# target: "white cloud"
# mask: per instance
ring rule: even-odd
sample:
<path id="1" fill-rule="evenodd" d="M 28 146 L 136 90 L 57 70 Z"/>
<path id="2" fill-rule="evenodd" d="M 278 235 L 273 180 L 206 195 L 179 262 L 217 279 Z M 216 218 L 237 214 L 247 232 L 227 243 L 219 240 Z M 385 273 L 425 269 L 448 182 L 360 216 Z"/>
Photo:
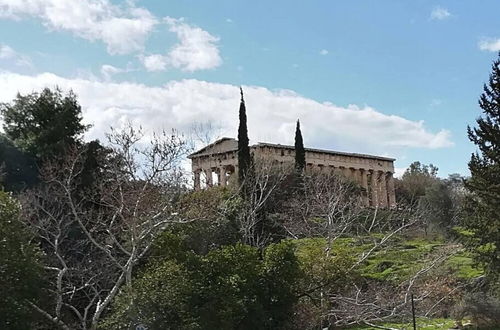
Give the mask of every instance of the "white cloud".
<path id="1" fill-rule="evenodd" d="M 328 50 L 324 49 L 323 49 L 319 52 L 321 56 L 322 55 L 326 55 L 330 52 Z"/>
<path id="2" fill-rule="evenodd" d="M 57 85 L 64 89 L 73 89 L 78 96 L 84 111 L 84 121 L 94 125 L 87 138 L 101 138 L 110 126 L 119 126 L 128 121 L 148 129 L 175 128 L 186 131 L 191 127 L 192 123 L 201 120 L 215 122 L 221 127 L 224 135 L 235 137 L 238 123 L 239 86 L 194 80 L 172 81 L 162 87 L 152 87 L 137 83 L 123 82 L 119 83 L 84 79 L 68 79 L 49 73 L 32 76 L 4 72 L 0 74 L 0 102 L 6 102 L 14 98 L 17 92 L 26 93 L 41 89 L 46 86 L 52 87 Z M 423 121 L 413 121 L 397 116 L 384 114 L 372 108 L 351 106 L 345 108 L 326 103 L 320 103 L 287 90 L 272 91 L 262 87 L 244 86 L 250 138 L 253 143 L 260 141 L 293 144 L 293 139 L 296 119 L 300 118 L 306 146 L 356 152 L 383 154 L 395 154 L 402 148 L 441 148 L 453 145 L 448 131 L 431 132 L 425 126 Z"/>
<path id="3" fill-rule="evenodd" d="M 184 19 L 176 19 L 166 16 L 165 21 L 169 27 L 169 31 L 176 34 L 179 42 L 171 48 L 167 54 L 154 54 L 146 56 L 143 55 L 139 57 L 147 71 L 164 71 L 170 68 L 175 68 L 191 72 L 199 70 L 211 69 L 219 66 L 222 62 L 217 45 L 219 39 L 206 31 L 196 26 L 190 25 L 184 22 Z"/>
<path id="4" fill-rule="evenodd" d="M 101 66 L 101 70 L 100 70 L 102 75 L 105 80 L 110 80 L 113 75 L 123 72 L 124 70 L 111 65 L 106 64 Z"/>
<path id="5" fill-rule="evenodd" d="M 430 15 L 430 18 L 434 20 L 444 20 L 450 17 L 451 15 L 451 14 L 448 10 L 448 9 L 441 7 L 435 7 L 432 11 Z"/>
<path id="6" fill-rule="evenodd" d="M 154 55 L 145 56 L 141 56 L 140 59 L 147 71 L 162 71 L 166 70 L 168 58 L 167 57 L 160 54 L 152 54 Z"/>
<path id="7" fill-rule="evenodd" d="M 492 38 L 484 38 L 479 41 L 478 46 L 481 49 L 479 50 L 494 52 L 500 51 L 500 38 L 496 39 Z"/>
<path id="8" fill-rule="evenodd" d="M 101 70 L 100 71 L 102 76 L 105 81 L 110 81 L 114 75 L 121 73 L 132 72 L 130 71 L 135 71 L 138 69 L 133 68 L 131 63 L 129 62 L 125 68 L 121 68 L 113 66 L 114 65 L 105 64 L 101 66 Z"/>
<path id="9" fill-rule="evenodd" d="M 169 31 L 176 33 L 179 43 L 172 48 L 168 54 L 168 61 L 171 66 L 187 71 L 192 71 L 215 68 L 219 66 L 222 62 L 217 45 L 219 38 L 212 35 L 206 31 L 196 26 L 189 25 L 182 19 L 177 19 L 166 17 L 165 20 L 169 26 Z"/>
<path id="10" fill-rule="evenodd" d="M 15 65 L 20 66 L 26 66 L 31 67 L 32 63 L 30 57 L 27 56 L 19 53 L 9 46 L 4 44 L 0 44 L 0 60 L 4 60 L 13 61 Z"/>
<path id="11" fill-rule="evenodd" d="M 399 178 L 401 178 L 406 171 L 407 169 L 407 167 L 395 167 L 394 177 Z"/>
<path id="12" fill-rule="evenodd" d="M 229 23 L 233 23 L 233 20 L 229 18 L 226 18 L 226 22 Z"/>
<path id="13" fill-rule="evenodd" d="M 99 40 L 105 43 L 110 54 L 124 54 L 142 50 L 147 37 L 159 21 L 146 9 L 135 7 L 132 2 L 128 1 L 126 6 L 118 6 L 113 4 L 108 0 L 31 0 L 27 1 L 13 0 L 0 0 L 0 17 L 15 19 L 21 19 L 25 17 L 38 17 L 48 29 L 69 31 L 75 35 L 92 41 Z"/>

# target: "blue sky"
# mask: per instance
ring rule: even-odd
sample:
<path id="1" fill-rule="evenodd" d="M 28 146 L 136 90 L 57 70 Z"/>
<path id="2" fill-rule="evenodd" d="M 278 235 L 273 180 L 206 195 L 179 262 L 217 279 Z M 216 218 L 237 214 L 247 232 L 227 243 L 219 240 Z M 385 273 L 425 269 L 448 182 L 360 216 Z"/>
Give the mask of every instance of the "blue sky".
<path id="1" fill-rule="evenodd" d="M 239 86 L 244 85 L 248 110 L 250 138 L 254 142 L 293 143 L 294 121 L 301 119 L 306 146 L 393 156 L 399 171 L 415 160 L 438 165 L 441 176 L 456 172 L 467 174 L 467 162 L 475 147 L 466 139 L 466 128 L 480 113 L 477 100 L 500 48 L 500 2 L 496 1 L 278 1 L 179 1 L 37 0 L 29 1 L 0 0 L 0 101 L 10 101 L 18 91 L 25 93 L 47 86 L 75 90 L 84 109 L 84 120 L 94 125 L 87 138 L 101 138 L 107 129 L 130 121 L 151 130 L 176 128 L 188 132 L 193 123 L 213 123 L 218 135 L 236 136 Z"/>

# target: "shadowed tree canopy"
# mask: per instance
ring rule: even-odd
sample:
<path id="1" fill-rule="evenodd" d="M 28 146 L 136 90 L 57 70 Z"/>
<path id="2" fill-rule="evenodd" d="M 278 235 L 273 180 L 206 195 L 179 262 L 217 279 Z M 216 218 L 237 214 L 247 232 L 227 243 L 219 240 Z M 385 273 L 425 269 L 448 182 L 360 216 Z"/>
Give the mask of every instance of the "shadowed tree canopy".
<path id="1" fill-rule="evenodd" d="M 250 154 L 248 133 L 247 126 L 247 122 L 246 109 L 243 95 L 243 91 L 240 87 L 241 98 L 239 112 L 239 117 L 238 140 L 238 166 L 239 180 L 240 184 L 242 184 L 250 167 L 251 163 L 251 158 Z"/>
<path id="2" fill-rule="evenodd" d="M 300 127 L 300 122 L 301 121 L 297 120 L 295 136 L 295 167 L 300 174 L 303 170 L 304 170 L 306 165 L 305 154 L 305 150 L 304 148 L 302 135 Z"/>
<path id="3" fill-rule="evenodd" d="M 473 234 L 474 238 L 470 243 L 480 255 L 480 260 L 488 266 L 491 274 L 498 274 L 500 268 L 500 147 L 500 52 L 499 57 L 493 64 L 488 83 L 484 85 L 484 89 L 479 101 L 479 105 L 482 110 L 482 116 L 477 119 L 477 127 L 468 127 L 468 137 L 480 150 L 472 155 L 469 164 L 471 175 L 470 179 L 466 181 L 466 186 L 473 195 L 468 199 L 467 208 L 469 216 L 465 221 L 465 225 Z"/>
<path id="4" fill-rule="evenodd" d="M 8 191 L 19 191 L 25 188 L 32 186 L 38 182 L 38 169 L 34 157 L 27 153 L 17 148 L 16 147 L 13 142 L 3 135 L 0 135 L 0 186 L 1 186 Z"/>
<path id="5" fill-rule="evenodd" d="M 40 92 L 36 92 L 26 95 L 19 94 L 11 103 L 4 103 L 0 105 L 0 112 L 4 121 L 3 127 L 6 135 L 20 149 L 31 154 L 39 160 L 56 157 L 64 153 L 67 146 L 80 143 L 80 137 L 88 127 L 81 123 L 82 116 L 81 109 L 75 94 L 71 91 L 64 95 L 58 87 L 54 90 L 46 88 Z"/>

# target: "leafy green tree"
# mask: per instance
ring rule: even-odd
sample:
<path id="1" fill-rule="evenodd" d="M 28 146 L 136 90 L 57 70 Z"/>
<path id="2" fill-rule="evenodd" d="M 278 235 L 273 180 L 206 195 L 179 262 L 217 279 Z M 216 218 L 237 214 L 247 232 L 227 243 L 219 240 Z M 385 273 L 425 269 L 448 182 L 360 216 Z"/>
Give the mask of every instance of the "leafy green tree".
<path id="1" fill-rule="evenodd" d="M 206 254 L 212 249 L 227 245 L 236 244 L 241 238 L 241 233 L 239 232 L 238 219 L 241 206 L 241 198 L 233 198 L 233 192 L 226 187 L 213 187 L 212 189 L 208 189 L 190 192 L 182 196 L 177 204 L 178 212 L 181 218 L 190 219 L 197 219 L 197 221 L 172 226 L 171 231 L 182 237 L 187 245 L 187 248 L 199 254 Z"/>
<path id="2" fill-rule="evenodd" d="M 297 120 L 295 136 L 295 167 L 300 174 L 304 171 L 306 165 L 305 152 L 302 135 L 300 127 L 300 123 L 299 120 Z"/>
<path id="3" fill-rule="evenodd" d="M 238 174 L 239 182 L 241 185 L 244 181 L 251 166 L 251 158 L 249 146 L 249 142 L 247 126 L 247 120 L 245 103 L 243 95 L 243 91 L 240 87 L 241 98 L 239 112 L 239 117 L 238 140 Z"/>
<path id="4" fill-rule="evenodd" d="M 204 283 L 200 289 L 200 297 L 202 302 L 199 306 L 200 322 L 208 329 L 286 329 L 296 300 L 295 288 L 300 272 L 293 245 L 288 242 L 269 245 L 263 252 L 254 247 L 238 244 L 211 251 L 205 258 L 204 269 L 202 276 L 202 283 Z"/>
<path id="5" fill-rule="evenodd" d="M 396 180 L 396 194 L 399 203 L 415 204 L 421 197 L 425 195 L 427 189 L 439 180 L 437 177 L 438 168 L 431 164 L 427 165 L 423 164 L 418 161 L 414 161 L 405 171 L 400 180 Z"/>
<path id="6" fill-rule="evenodd" d="M 469 164 L 471 175 L 470 179 L 466 181 L 466 187 L 472 194 L 468 199 L 466 207 L 468 214 L 464 222 L 465 227 L 472 233 L 472 237 L 469 241 L 470 245 L 479 255 L 479 260 L 485 264 L 492 275 L 498 276 L 500 272 L 500 53 L 499 58 L 494 61 L 488 84 L 484 84 L 484 90 L 479 100 L 479 105 L 484 114 L 476 120 L 478 127 L 468 127 L 468 137 L 480 150 L 472 155 Z"/>
<path id="7" fill-rule="evenodd" d="M 317 329 L 322 323 L 321 329 L 328 327 L 327 323 L 324 316 L 329 314 L 330 303 L 326 297 L 341 292 L 347 287 L 356 281 L 354 280 L 358 274 L 358 270 L 352 268 L 356 261 L 356 255 L 352 249 L 346 243 L 337 241 L 333 244 L 329 246 L 328 241 L 323 238 L 306 238 L 291 241 L 296 245 L 296 254 L 300 267 L 301 275 L 297 290 L 298 302 L 295 307 L 299 315 L 295 319 L 297 329 Z"/>
<path id="8" fill-rule="evenodd" d="M 81 109 L 75 94 L 71 91 L 65 95 L 58 89 L 52 90 L 45 88 L 40 93 L 36 92 L 26 95 L 18 94 L 12 103 L 4 103 L 0 105 L 0 112 L 4 121 L 3 127 L 6 135 L 11 140 L 22 150 L 31 154 L 40 160 L 56 157 L 62 154 L 68 146 L 80 143 L 80 137 L 88 127 L 81 123 L 82 116 Z"/>
<path id="9" fill-rule="evenodd" d="M 247 245 L 235 244 L 212 250 L 205 256 L 198 255 L 186 249 L 179 238 L 171 236 L 156 247 L 151 264 L 139 276 L 131 288 L 120 295 L 113 307 L 113 311 L 102 327 L 109 329 L 122 329 L 138 323 L 144 323 L 152 329 L 205 329 L 209 330 L 252 329 L 287 329 L 296 299 L 295 290 L 301 273 L 294 251 L 294 246 L 288 242 L 273 244 L 263 251 Z"/>
<path id="10" fill-rule="evenodd" d="M 19 219 L 20 208 L 17 202 L 7 193 L 0 191 L 0 305 L 0 328 L 14 330 L 18 329 L 22 330 L 31 328 L 31 322 L 36 319 L 36 315 L 27 302 L 35 302 L 40 298 L 42 279 L 42 268 L 39 262 L 39 252 L 34 246 L 30 244 L 30 236 L 24 229 Z"/>
<path id="11" fill-rule="evenodd" d="M 112 307 L 110 316 L 99 327 L 105 329 L 132 329 L 139 324 L 146 324 L 149 329 L 203 329 L 191 315 L 189 302 L 193 288 L 196 284 L 192 281 L 192 277 L 184 265 L 174 260 L 166 260 L 153 265 L 134 282 L 134 286 L 125 288 L 115 301 Z"/>
<path id="12" fill-rule="evenodd" d="M 459 224 L 459 220 L 461 216 L 465 197 L 464 184 L 463 186 L 464 178 L 457 174 L 452 174 L 446 179 L 438 179 L 425 189 L 425 194 L 419 199 L 419 205 L 423 211 L 427 213 L 428 223 L 433 229 L 437 229 L 447 235 L 453 233 L 452 229 Z"/>

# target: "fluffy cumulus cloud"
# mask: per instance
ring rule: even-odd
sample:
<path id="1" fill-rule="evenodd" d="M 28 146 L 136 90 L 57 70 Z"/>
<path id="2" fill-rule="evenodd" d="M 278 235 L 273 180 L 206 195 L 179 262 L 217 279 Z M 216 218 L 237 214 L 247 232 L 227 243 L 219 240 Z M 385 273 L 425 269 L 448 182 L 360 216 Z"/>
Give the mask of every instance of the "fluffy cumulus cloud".
<path id="1" fill-rule="evenodd" d="M 485 51 L 496 52 L 500 51 L 500 38 L 496 39 L 494 38 L 484 38 L 480 40 L 478 45 L 481 50 Z"/>
<path id="2" fill-rule="evenodd" d="M 92 41 L 99 40 L 105 43 L 109 52 L 113 54 L 124 54 L 142 50 L 147 37 L 159 21 L 146 9 L 135 7 L 132 2 L 127 2 L 127 6 L 118 6 L 113 4 L 108 0 L 31 0 L 27 1 L 17 0 L 0 0 L 0 17 L 18 20 L 27 17 L 35 17 L 40 19 L 46 27 L 52 30 L 63 30 L 68 31 L 78 36 Z"/>
<path id="3" fill-rule="evenodd" d="M 171 67 L 191 72 L 199 70 L 211 69 L 220 66 L 222 61 L 217 45 L 219 38 L 196 26 L 188 24 L 182 19 L 175 19 L 167 16 L 164 20 L 169 27 L 169 31 L 175 33 L 179 41 L 176 45 L 174 45 L 166 55 L 156 54 L 141 57 L 143 64 L 148 71 L 163 71 Z"/>
<path id="4" fill-rule="evenodd" d="M 177 36 L 178 41 L 167 54 L 140 55 L 139 59 L 148 71 L 161 71 L 171 68 L 192 72 L 198 70 L 211 69 L 220 65 L 222 61 L 217 44 L 219 38 L 196 26 L 187 23 L 182 19 L 167 17 L 161 21 L 146 9 L 135 6 L 134 1 L 125 1 L 125 5 L 117 5 L 108 0 L 31 0 L 27 1 L 17 0 L 0 0 L 0 18 L 19 20 L 24 18 L 33 17 L 40 19 L 49 30 L 69 31 L 75 36 L 92 41 L 102 41 L 110 54 L 122 54 L 137 53 L 144 54 L 146 40 L 158 24 L 166 24 L 169 31 Z"/>
<path id="5" fill-rule="evenodd" d="M 163 71 L 167 69 L 167 65 L 168 59 L 167 57 L 160 54 L 154 54 L 152 55 L 144 56 L 140 56 L 140 59 L 147 71 Z"/>
<path id="6" fill-rule="evenodd" d="M 128 122 L 139 125 L 148 130 L 154 130 L 175 128 L 187 132 L 195 121 L 216 122 L 221 128 L 223 136 L 236 136 L 238 120 L 239 90 L 238 86 L 194 80 L 173 81 L 163 86 L 153 87 L 135 83 L 122 82 L 118 83 L 96 80 L 63 78 L 49 73 L 32 76 L 0 72 L 0 102 L 8 101 L 15 97 L 17 92 L 26 93 L 48 86 L 59 86 L 64 89 L 73 89 L 78 96 L 84 110 L 84 120 L 94 125 L 87 138 L 101 138 L 110 126 L 118 127 Z M 293 144 L 295 121 L 300 118 L 306 145 L 312 147 L 390 155 L 403 147 L 428 148 L 441 148 L 451 146 L 450 133 L 444 130 L 433 132 L 429 131 L 421 121 L 413 121 L 397 116 L 384 114 L 372 108 L 351 106 L 346 108 L 327 103 L 321 103 L 286 90 L 273 91 L 262 87 L 249 86 L 244 88 L 246 103 L 250 138 L 253 143 L 261 141 L 288 144 Z"/>
<path id="7" fill-rule="evenodd" d="M 430 17 L 431 19 L 436 20 L 444 20 L 450 17 L 451 17 L 451 13 L 448 10 L 448 9 L 441 7 L 435 7 L 431 12 Z"/>
<path id="8" fill-rule="evenodd" d="M 32 66 L 32 64 L 31 59 L 27 56 L 19 53 L 9 46 L 4 44 L 0 44 L 0 60 L 11 61 L 16 65 L 19 66 Z"/>

